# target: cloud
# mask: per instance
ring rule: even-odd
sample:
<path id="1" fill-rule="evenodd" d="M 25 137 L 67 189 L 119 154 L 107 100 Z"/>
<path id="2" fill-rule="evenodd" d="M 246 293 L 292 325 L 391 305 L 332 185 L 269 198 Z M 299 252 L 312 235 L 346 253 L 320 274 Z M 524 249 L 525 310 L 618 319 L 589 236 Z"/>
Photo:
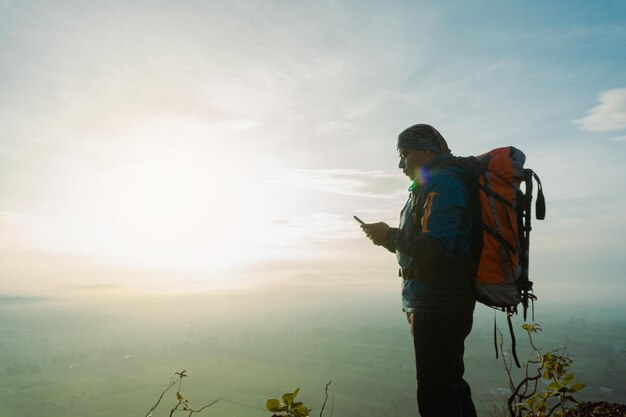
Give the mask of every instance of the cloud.
<path id="1" fill-rule="evenodd" d="M 274 228 L 272 232 L 281 236 L 281 241 L 295 242 L 300 241 L 327 240 L 353 238 L 359 235 L 360 230 L 354 226 L 354 220 L 348 216 L 334 213 L 314 212 L 303 216 L 288 218 L 273 219 Z"/>
<path id="2" fill-rule="evenodd" d="M 371 171 L 359 169 L 289 169 L 281 172 L 276 178 L 283 183 L 288 182 L 299 187 L 305 187 L 314 190 L 343 195 L 360 197 L 377 198 L 395 198 L 399 193 L 406 194 L 406 188 L 401 175 L 385 173 L 381 171 Z"/>
<path id="3" fill-rule="evenodd" d="M 626 142 L 626 135 L 621 135 L 623 136 L 620 136 L 612 138 L 612 141 L 617 142 Z"/>
<path id="4" fill-rule="evenodd" d="M 82 284 L 80 285 L 69 285 L 67 288 L 71 290 L 76 290 L 97 291 L 106 291 L 117 290 L 122 289 L 122 286 L 117 284 Z"/>
<path id="5" fill-rule="evenodd" d="M 28 215 L 23 213 L 8 211 L 0 211 L 0 227 L 4 228 L 5 227 L 19 226 L 23 225 L 27 223 L 29 219 Z"/>
<path id="6" fill-rule="evenodd" d="M 607 132 L 626 128 L 626 88 L 620 88 L 618 89 L 606 90 L 600 93 L 599 98 L 599 105 L 589 110 L 586 117 L 573 121 L 582 129 L 589 132 Z"/>
<path id="7" fill-rule="evenodd" d="M 244 132 L 255 128 L 259 124 L 255 120 L 247 119 L 234 119 L 232 120 L 226 120 L 218 123 L 218 126 L 227 130 L 240 131 Z"/>
<path id="8" fill-rule="evenodd" d="M 29 214 L 11 211 L 0 211 L 0 249 L 22 246 L 27 244 L 27 240 L 24 235 L 25 230 L 29 227 L 33 220 Z"/>

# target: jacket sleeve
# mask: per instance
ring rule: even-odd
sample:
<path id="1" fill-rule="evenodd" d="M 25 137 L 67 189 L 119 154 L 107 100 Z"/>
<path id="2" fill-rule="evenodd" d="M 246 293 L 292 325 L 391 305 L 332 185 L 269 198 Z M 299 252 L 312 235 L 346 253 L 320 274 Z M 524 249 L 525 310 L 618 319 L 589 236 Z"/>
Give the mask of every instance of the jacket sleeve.
<path id="1" fill-rule="evenodd" d="M 389 252 L 396 253 L 395 235 L 393 233 L 399 229 L 396 228 L 390 228 L 387 233 L 387 243 L 382 246 L 387 249 Z"/>
<path id="2" fill-rule="evenodd" d="M 417 220 L 420 224 L 419 232 L 408 232 L 393 228 L 389 230 L 388 237 L 389 241 L 388 246 L 397 248 L 401 252 L 410 257 L 417 267 L 426 263 L 436 263 L 443 262 L 451 255 L 469 203 L 465 187 L 461 180 L 451 176 L 447 176 L 441 180 L 424 187 L 423 207 L 419 211 L 421 218 Z"/>

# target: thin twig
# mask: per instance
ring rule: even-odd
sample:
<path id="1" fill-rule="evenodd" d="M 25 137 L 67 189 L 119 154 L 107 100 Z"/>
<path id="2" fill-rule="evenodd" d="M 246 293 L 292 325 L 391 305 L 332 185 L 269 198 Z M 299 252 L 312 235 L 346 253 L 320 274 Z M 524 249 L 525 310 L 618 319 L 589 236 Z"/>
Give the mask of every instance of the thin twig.
<path id="1" fill-rule="evenodd" d="M 190 414 L 188 415 L 190 416 L 194 413 L 198 413 L 207 408 L 210 407 L 222 399 L 223 398 L 218 398 L 218 399 L 209 404 L 206 405 L 197 410 L 191 410 Z"/>
<path id="2" fill-rule="evenodd" d="M 173 379 L 172 379 L 169 384 L 167 388 L 163 391 L 157 401 L 149 411 L 147 412 L 145 417 L 148 417 L 151 413 L 153 411 L 158 407 L 164 395 L 175 385 L 177 381 Z"/>
<path id="3" fill-rule="evenodd" d="M 531 335 L 531 333 L 532 332 L 528 331 L 528 336 L 530 344 L 533 349 L 537 354 L 539 357 L 540 355 L 539 350 L 535 345 Z M 540 330 L 542 329 L 538 328 L 539 331 L 542 331 Z"/>
<path id="4" fill-rule="evenodd" d="M 550 410 L 547 415 L 549 417 L 561 404 L 562 406 L 562 403 L 558 403 L 556 404 Z"/>
<path id="5" fill-rule="evenodd" d="M 324 416 L 323 415 L 324 410 L 328 397 L 328 388 L 329 386 L 332 382 L 332 380 L 328 382 L 325 387 L 325 398 L 322 407 L 321 406 L 320 417 Z"/>
<path id="6" fill-rule="evenodd" d="M 172 417 L 174 413 L 183 402 L 184 401 L 179 401 L 174 408 L 171 409 L 169 417 Z"/>

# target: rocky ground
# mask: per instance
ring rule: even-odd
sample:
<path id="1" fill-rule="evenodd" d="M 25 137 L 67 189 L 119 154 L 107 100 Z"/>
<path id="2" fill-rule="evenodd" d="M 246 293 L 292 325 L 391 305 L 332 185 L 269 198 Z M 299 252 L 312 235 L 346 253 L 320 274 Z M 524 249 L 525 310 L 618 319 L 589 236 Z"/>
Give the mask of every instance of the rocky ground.
<path id="1" fill-rule="evenodd" d="M 610 404 L 606 402 L 585 402 L 578 404 L 576 408 L 567 411 L 564 415 L 564 417 L 626 417 L 626 405 L 622 404 Z"/>

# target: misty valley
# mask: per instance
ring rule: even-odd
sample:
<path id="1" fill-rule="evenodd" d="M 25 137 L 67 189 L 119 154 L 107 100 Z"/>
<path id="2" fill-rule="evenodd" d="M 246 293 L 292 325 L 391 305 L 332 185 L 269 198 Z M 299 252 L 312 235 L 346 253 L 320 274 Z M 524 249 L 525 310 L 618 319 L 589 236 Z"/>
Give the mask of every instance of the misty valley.
<path id="1" fill-rule="evenodd" d="M 129 300 L 93 305 L 64 303 L 53 300 L 3 297 L 0 305 L 0 417 L 25 416 L 144 416 L 177 371 L 188 370 L 181 391 L 195 408 L 219 399 L 218 403 L 199 414 L 209 416 L 269 416 L 264 401 L 301 387 L 299 398 L 318 415 L 324 398 L 324 386 L 331 381 L 325 415 L 348 417 L 383 416 L 403 416 L 415 414 L 415 384 L 413 351 L 402 314 L 396 311 L 370 325 L 365 319 L 370 312 L 328 311 L 301 318 L 297 309 L 266 306 L 262 302 L 253 309 L 245 309 L 242 302 L 225 302 L 217 307 L 211 299 L 162 298 L 148 301 Z M 626 390 L 622 385 L 626 374 L 626 319 L 555 311 L 537 316 L 544 330 L 536 338 L 536 344 L 547 351 L 565 346 L 574 360 L 572 370 L 587 387 L 577 398 L 626 402 Z M 479 413 L 489 409 L 493 401 L 501 405 L 508 396 L 507 377 L 500 359 L 495 358 L 493 335 L 493 312 L 483 307 L 477 307 L 474 328 L 466 344 L 466 377 L 471 386 Z M 521 360 L 530 352 L 520 318 L 516 318 L 517 349 Z M 166 395 L 153 416 L 166 416 L 175 402 L 175 389 Z M 497 314 L 505 350 L 511 344 L 504 316 Z"/>

